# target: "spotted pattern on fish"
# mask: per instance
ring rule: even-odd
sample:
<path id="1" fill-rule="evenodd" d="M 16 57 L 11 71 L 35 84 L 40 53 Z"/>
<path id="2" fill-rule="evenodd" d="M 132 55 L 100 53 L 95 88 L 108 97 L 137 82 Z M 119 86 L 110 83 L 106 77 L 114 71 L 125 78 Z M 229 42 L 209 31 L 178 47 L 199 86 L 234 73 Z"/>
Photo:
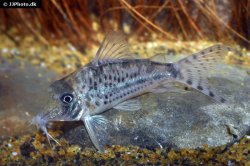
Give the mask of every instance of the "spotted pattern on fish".
<path id="1" fill-rule="evenodd" d="M 100 62 L 97 68 L 91 63 L 76 75 L 76 79 L 80 80 L 87 87 L 87 91 L 85 88 L 85 93 L 82 93 L 82 86 L 80 85 L 77 86 L 77 91 L 80 91 L 79 95 L 84 99 L 94 108 L 93 112 L 95 113 L 100 111 L 104 108 L 108 109 L 111 108 L 120 102 L 125 100 L 147 92 L 151 88 L 157 86 L 157 83 L 159 83 L 167 78 L 173 77 L 171 73 L 175 74 L 175 70 L 173 69 L 173 65 L 168 65 L 161 63 L 153 62 L 149 60 L 134 59 L 132 60 L 118 60 L 115 62 Z"/>

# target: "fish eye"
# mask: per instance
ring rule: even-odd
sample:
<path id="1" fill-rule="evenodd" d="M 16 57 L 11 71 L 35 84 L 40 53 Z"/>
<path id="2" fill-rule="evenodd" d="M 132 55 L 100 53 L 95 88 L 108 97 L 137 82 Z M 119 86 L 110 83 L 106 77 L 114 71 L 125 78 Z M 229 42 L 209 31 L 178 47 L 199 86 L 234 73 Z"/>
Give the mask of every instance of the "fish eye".
<path id="1" fill-rule="evenodd" d="M 71 94 L 63 94 L 60 99 L 63 103 L 68 104 L 72 102 L 73 100 L 73 95 Z"/>

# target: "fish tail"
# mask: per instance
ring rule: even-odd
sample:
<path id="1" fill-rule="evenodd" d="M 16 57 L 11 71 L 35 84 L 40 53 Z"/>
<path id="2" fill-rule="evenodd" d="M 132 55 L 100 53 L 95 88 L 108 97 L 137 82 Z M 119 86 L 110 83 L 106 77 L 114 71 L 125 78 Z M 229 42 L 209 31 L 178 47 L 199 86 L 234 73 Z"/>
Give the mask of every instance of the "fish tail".
<path id="1" fill-rule="evenodd" d="M 180 60 L 173 64 L 175 69 L 175 75 L 174 77 L 176 81 L 183 83 L 199 91 L 208 96 L 221 103 L 223 103 L 227 102 L 227 99 L 220 94 L 219 93 L 219 92 L 210 85 L 208 79 L 208 71 L 213 70 L 215 69 L 215 65 L 219 62 L 223 61 L 228 52 L 231 51 L 235 52 L 236 51 L 229 47 L 224 45 L 219 44 L 214 46 L 213 46 L 191 55 L 185 58 Z"/>

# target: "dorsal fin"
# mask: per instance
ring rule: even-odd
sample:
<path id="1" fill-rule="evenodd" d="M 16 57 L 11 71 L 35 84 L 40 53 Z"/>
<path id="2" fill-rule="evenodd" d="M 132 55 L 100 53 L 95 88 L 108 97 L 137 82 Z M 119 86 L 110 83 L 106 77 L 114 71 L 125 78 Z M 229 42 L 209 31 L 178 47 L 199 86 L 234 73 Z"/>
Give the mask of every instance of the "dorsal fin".
<path id="1" fill-rule="evenodd" d="M 98 63 L 98 61 L 116 59 L 129 59 L 133 58 L 133 57 L 129 50 L 129 46 L 126 40 L 126 38 L 124 34 L 120 31 L 110 31 L 105 37 L 101 44 L 101 45 L 96 54 L 96 56 L 93 60 L 92 63 Z"/>

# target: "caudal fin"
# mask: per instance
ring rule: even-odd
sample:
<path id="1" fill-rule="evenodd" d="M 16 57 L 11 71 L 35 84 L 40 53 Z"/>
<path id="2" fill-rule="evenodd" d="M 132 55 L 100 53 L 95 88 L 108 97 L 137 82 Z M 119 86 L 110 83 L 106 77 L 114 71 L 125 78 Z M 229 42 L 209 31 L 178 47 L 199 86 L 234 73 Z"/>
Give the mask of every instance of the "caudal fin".
<path id="1" fill-rule="evenodd" d="M 228 46 L 223 45 L 219 44 L 208 48 L 201 51 L 197 53 L 191 55 L 186 58 L 182 59 L 174 64 L 175 67 L 178 72 L 176 76 L 176 80 L 189 86 L 211 97 L 217 101 L 222 103 L 226 103 L 227 99 L 217 92 L 213 87 L 209 85 L 208 78 L 208 71 L 213 70 L 215 70 L 215 65 L 219 63 L 217 62 L 223 61 L 228 52 L 230 51 L 237 52 Z"/>

